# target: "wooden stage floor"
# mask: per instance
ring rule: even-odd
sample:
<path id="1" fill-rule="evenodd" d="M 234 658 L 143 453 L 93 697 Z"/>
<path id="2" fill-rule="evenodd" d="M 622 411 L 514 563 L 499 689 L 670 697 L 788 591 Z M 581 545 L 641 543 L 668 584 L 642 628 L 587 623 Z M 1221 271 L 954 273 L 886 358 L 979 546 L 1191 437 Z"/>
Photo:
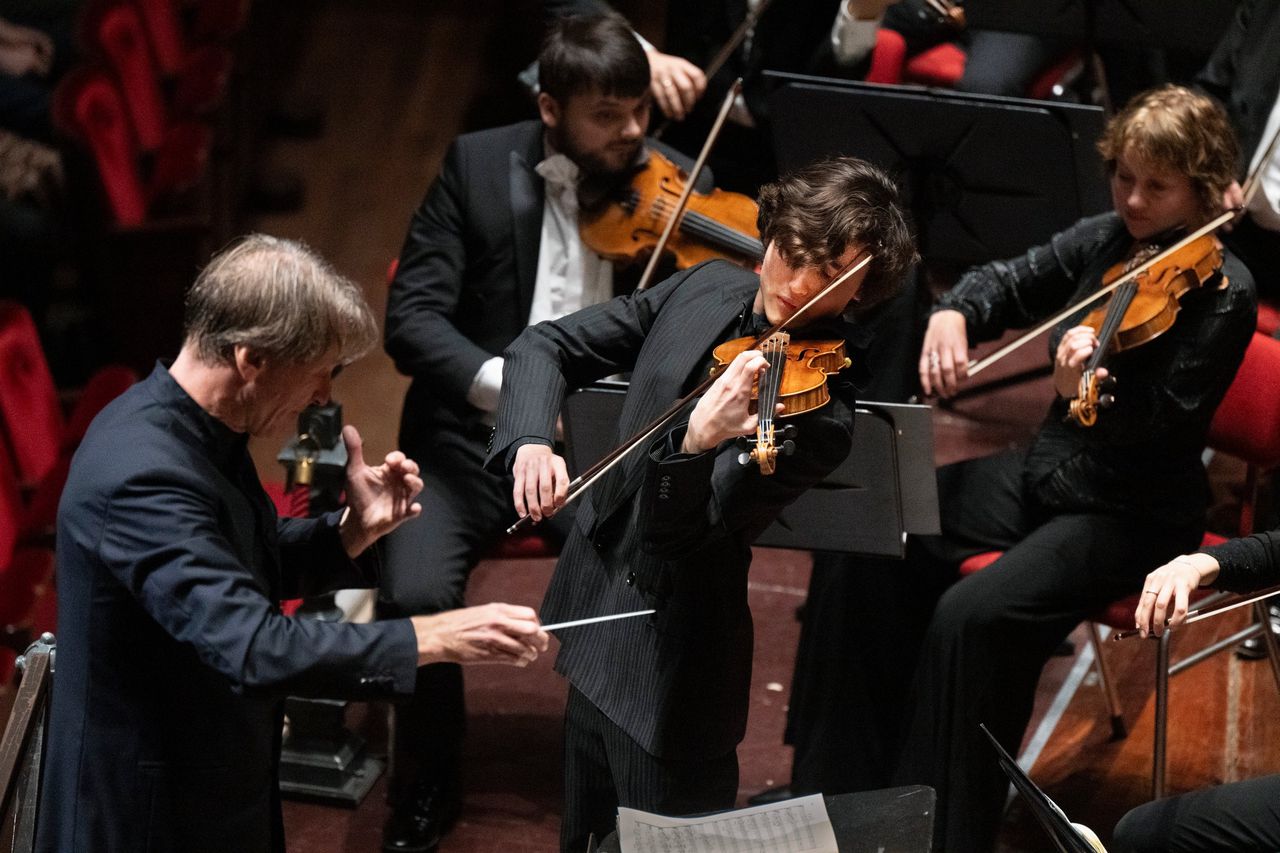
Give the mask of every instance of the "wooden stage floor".
<path id="1" fill-rule="evenodd" d="M 263 217 L 255 226 L 268 233 L 304 239 L 364 286 L 378 314 L 385 307 L 386 266 L 398 253 L 409 217 L 434 176 L 450 140 L 461 131 L 533 116 L 514 88 L 514 71 L 533 55 L 529 34 L 537 29 L 530 3 L 489 0 L 328 0 L 316 4 L 308 27 L 299 33 L 301 60 L 287 88 L 326 105 L 326 130 L 318 140 L 277 143 L 267 160 L 300 173 L 306 181 L 307 204 L 295 215 Z M 467 675 L 470 727 L 466 748 L 466 804 L 459 824 L 440 847 L 441 852 L 555 850 L 561 801 L 559 752 L 565 683 L 551 671 L 550 654 L 528 669 L 472 668 Z M 1091 670 L 1075 680 L 1078 658 L 1054 658 L 1043 677 L 1030 738 L 1055 702 L 1054 718 L 1031 774 L 1074 819 L 1092 826 L 1106 840 L 1119 815 L 1149 797 L 1153 697 L 1153 645 L 1135 642 L 1106 649 L 1118 678 L 1130 736 L 1113 743 L 1100 689 Z M 1280 704 L 1267 666 L 1222 655 L 1172 682 L 1168 779 L 1173 792 L 1280 770 Z M 794 613 L 805 597 L 810 563 L 808 554 L 759 549 L 752 571 L 751 602 L 756 622 L 757 645 L 748 734 L 741 750 L 741 799 L 789 778 L 790 750 L 781 741 L 798 628 Z M 1049 390 L 1042 385 L 1018 388 L 938 414 L 935 430 L 940 463 L 1024 442 L 1042 415 Z M 335 391 L 348 421 L 361 427 L 371 459 L 394 447 L 401 401 L 408 383 L 379 350 L 341 375 Z M 356 810 L 292 803 L 285 805 L 290 853 L 378 850 L 385 811 L 383 780 Z M 550 560 L 483 563 L 471 579 L 470 602 L 501 600 L 537 605 L 552 571 Z M 1042 851 L 1047 844 L 1017 802 L 1009 809 L 1002 850 Z M 350 717 L 376 750 L 386 748 L 383 706 L 355 706 Z M 1243 616 L 1196 625 L 1181 638 L 1187 646 L 1237 629 Z M 264 479 L 278 479 L 277 442 L 256 442 L 254 449 Z M 1073 634 L 1077 651 L 1088 649 L 1082 629 Z M 655 37 L 656 22 L 642 18 L 641 31 Z"/>

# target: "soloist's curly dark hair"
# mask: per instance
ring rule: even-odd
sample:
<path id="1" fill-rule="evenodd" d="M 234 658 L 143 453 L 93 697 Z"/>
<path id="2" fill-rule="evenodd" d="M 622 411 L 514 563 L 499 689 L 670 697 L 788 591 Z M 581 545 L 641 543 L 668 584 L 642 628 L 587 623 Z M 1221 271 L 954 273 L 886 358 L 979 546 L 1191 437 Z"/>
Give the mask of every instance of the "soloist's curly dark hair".
<path id="1" fill-rule="evenodd" d="M 860 246 L 874 254 L 855 307 L 860 310 L 879 304 L 896 293 L 911 266 L 918 260 L 912 232 L 900 202 L 898 189 L 886 173 L 868 162 L 853 157 L 835 157 L 813 163 L 763 187 L 759 197 L 758 227 L 764 244 L 771 243 L 789 265 L 823 268 L 842 257 L 850 246 Z"/>

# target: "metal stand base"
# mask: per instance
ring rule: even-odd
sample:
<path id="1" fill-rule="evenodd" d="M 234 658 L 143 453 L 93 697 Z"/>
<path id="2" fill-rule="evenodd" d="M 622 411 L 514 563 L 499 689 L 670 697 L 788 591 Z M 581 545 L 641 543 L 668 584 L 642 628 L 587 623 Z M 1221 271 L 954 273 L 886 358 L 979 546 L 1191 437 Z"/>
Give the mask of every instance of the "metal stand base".
<path id="1" fill-rule="evenodd" d="M 360 804 L 385 768 L 385 762 L 367 753 L 364 740 L 345 728 L 346 701 L 290 698 L 286 702 L 286 713 L 290 722 L 288 736 L 283 743 L 280 768 L 280 791 L 284 798 L 340 805 L 354 808 Z"/>

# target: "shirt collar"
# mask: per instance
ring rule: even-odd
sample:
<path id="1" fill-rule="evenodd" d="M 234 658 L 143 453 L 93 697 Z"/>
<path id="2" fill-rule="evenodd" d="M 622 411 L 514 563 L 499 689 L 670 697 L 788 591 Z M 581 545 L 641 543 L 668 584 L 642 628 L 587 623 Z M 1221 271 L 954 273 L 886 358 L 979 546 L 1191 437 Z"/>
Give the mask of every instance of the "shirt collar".
<path id="1" fill-rule="evenodd" d="M 158 402 L 174 415 L 176 421 L 186 427 L 201 447 L 205 449 L 218 467 L 225 468 L 242 458 L 247 449 L 249 434 L 235 431 L 201 407 L 172 376 L 169 370 L 172 362 L 168 360 L 158 360 L 153 371 L 146 381 L 153 396 Z"/>

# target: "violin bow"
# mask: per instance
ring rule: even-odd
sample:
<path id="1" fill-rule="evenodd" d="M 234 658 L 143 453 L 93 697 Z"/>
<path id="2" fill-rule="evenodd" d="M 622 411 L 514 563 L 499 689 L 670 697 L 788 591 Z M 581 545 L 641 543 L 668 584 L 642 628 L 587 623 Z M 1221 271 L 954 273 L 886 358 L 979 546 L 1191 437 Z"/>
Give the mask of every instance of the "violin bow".
<path id="1" fill-rule="evenodd" d="M 750 31 L 754 28 L 773 0 L 761 0 L 758 4 L 748 12 L 744 19 L 734 32 L 710 61 L 704 70 L 705 77 L 709 80 L 718 72 L 742 43 Z"/>
<path id="2" fill-rule="evenodd" d="M 1256 603 L 1280 594 L 1280 584 L 1260 591 L 1248 597 L 1240 597 L 1232 600 L 1228 600 L 1212 606 L 1189 611 L 1182 625 L 1191 624 L 1242 607 Z M 1137 628 L 1113 633 L 1110 638 L 1113 641 L 1120 641 L 1142 634 Z M 1164 623 L 1165 627 L 1169 627 L 1170 620 L 1166 619 Z"/>
<path id="3" fill-rule="evenodd" d="M 1050 318 L 1013 341 L 985 357 L 968 362 L 967 373 L 970 378 L 1013 352 L 1071 315 L 1101 299 L 1145 272 L 1178 250 L 1211 232 L 1232 219 L 1239 209 L 1232 209 L 1221 214 L 1196 230 L 1172 244 L 1105 287 L 1098 290 Z"/>
<path id="4" fill-rule="evenodd" d="M 670 238 L 685 209 L 711 150 L 736 99 L 742 88 L 742 79 L 738 78 L 730 88 L 693 168 L 686 179 L 684 188 L 672 214 L 669 218 L 642 274 L 636 290 L 641 291 L 647 289 L 651 282 L 655 269 Z"/>
<path id="5" fill-rule="evenodd" d="M 635 448 L 653 436 L 673 419 L 691 401 L 706 391 L 717 377 L 710 374 L 687 394 L 675 402 L 656 419 L 569 483 L 567 488 L 566 505 L 575 499 L 611 469 Z M 868 253 L 863 257 L 852 262 L 827 285 L 793 313 L 790 317 L 768 329 L 757 337 L 751 348 L 755 349 L 775 334 L 788 328 L 822 299 L 843 284 L 873 260 L 874 255 Z M 526 515 L 519 519 L 507 529 L 506 533 L 511 534 L 533 523 L 532 516 Z"/>
<path id="6" fill-rule="evenodd" d="M 1272 136 L 1263 155 L 1248 176 L 1242 188 L 1243 192 L 1243 200 L 1241 207 L 1246 210 L 1261 185 L 1261 175 L 1275 154 L 1280 138 L 1280 127 L 1278 127 Z"/>

